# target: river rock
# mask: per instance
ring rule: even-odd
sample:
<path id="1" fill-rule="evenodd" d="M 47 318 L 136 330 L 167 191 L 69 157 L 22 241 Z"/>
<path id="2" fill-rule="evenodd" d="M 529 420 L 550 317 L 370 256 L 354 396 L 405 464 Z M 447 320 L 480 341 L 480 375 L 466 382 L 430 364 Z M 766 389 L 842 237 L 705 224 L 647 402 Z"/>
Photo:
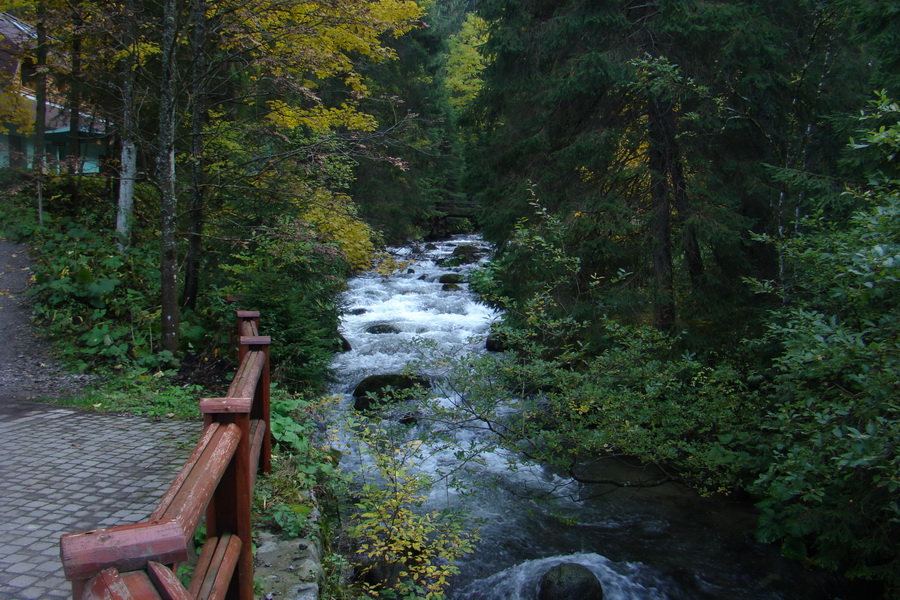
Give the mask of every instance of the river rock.
<path id="1" fill-rule="evenodd" d="M 477 262 L 484 254 L 482 250 L 473 245 L 461 245 L 456 247 L 452 253 L 453 257 L 457 258 L 459 264 L 467 264 Z"/>
<path id="2" fill-rule="evenodd" d="M 310 583 L 306 583 L 295 586 L 288 593 L 287 600 L 318 600 L 320 593 L 319 585 L 314 582 Z"/>
<path id="3" fill-rule="evenodd" d="M 352 347 L 350 343 L 343 335 L 339 334 L 339 341 L 341 352 L 348 352 L 352 350 Z"/>
<path id="4" fill-rule="evenodd" d="M 602 585 L 592 571 L 582 565 L 574 563 L 563 563 L 552 568 L 542 577 L 537 598 L 541 600 L 603 600 L 604 595 Z"/>
<path id="5" fill-rule="evenodd" d="M 362 380 L 353 391 L 354 401 L 354 408 L 359 411 L 367 411 L 380 404 L 399 399 L 394 396 L 398 393 L 409 392 L 417 387 L 429 388 L 429 382 L 426 378 L 402 374 L 384 374 L 369 376 Z"/>
<path id="6" fill-rule="evenodd" d="M 490 352 L 503 352 L 509 349 L 503 335 L 495 331 L 491 331 L 486 339 L 485 346 L 486 350 Z"/>
<path id="7" fill-rule="evenodd" d="M 465 280 L 462 275 L 457 273 L 448 273 L 442 275 L 438 278 L 439 283 L 446 284 L 457 284 L 461 283 Z"/>
<path id="8" fill-rule="evenodd" d="M 443 267 L 453 267 L 467 264 L 476 263 L 486 252 L 473 245 L 462 245 L 455 248 L 450 256 L 436 261 L 436 264 Z"/>
<path id="9" fill-rule="evenodd" d="M 396 334 L 400 333 L 400 329 L 393 325 L 386 323 L 377 323 L 367 327 L 365 332 L 372 334 Z"/>
<path id="10" fill-rule="evenodd" d="M 458 291 L 463 290 L 461 286 L 455 283 L 446 283 L 442 285 L 442 291 Z"/>

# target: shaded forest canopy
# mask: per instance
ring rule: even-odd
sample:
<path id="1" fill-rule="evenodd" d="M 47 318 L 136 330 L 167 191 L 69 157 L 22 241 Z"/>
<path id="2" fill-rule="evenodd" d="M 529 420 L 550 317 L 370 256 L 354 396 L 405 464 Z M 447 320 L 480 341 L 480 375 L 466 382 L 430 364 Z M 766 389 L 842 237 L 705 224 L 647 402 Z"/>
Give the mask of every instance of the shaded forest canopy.
<path id="1" fill-rule="evenodd" d="M 897 452 L 900 241 L 897 155 L 900 137 L 900 4 L 870 0 L 613 0 L 223 0 L 120 0 L 8 2 L 3 8 L 32 26 L 32 35 L 5 44 L 17 61 L 0 91 L 0 116 L 33 152 L 3 172 L 10 191 L 0 209 L 7 235 L 27 238 L 39 250 L 34 295 L 37 317 L 76 368 L 162 369 L 184 360 L 217 356 L 228 295 L 271 316 L 266 328 L 283 332 L 276 359 L 283 385 L 313 393 L 321 387 L 338 340 L 339 293 L 348 274 L 395 267 L 384 245 L 477 228 L 498 248 L 493 259 L 471 282 L 485 300 L 506 312 L 499 330 L 516 358 L 504 386 L 531 391 L 547 417 L 514 423 L 541 459 L 575 474 L 580 458 L 618 452 L 656 463 L 674 478 L 708 492 L 749 492 L 761 507 L 759 538 L 779 542 L 790 557 L 898 589 L 900 493 Z M 66 108 L 69 119 L 66 159 L 51 161 L 45 142 L 42 102 Z M 99 173 L 84 173 L 84 120 L 104 122 Z M 448 214 L 447 206 L 478 206 L 471 220 Z M 20 103 L 24 89 L 38 106 L 33 124 Z"/>

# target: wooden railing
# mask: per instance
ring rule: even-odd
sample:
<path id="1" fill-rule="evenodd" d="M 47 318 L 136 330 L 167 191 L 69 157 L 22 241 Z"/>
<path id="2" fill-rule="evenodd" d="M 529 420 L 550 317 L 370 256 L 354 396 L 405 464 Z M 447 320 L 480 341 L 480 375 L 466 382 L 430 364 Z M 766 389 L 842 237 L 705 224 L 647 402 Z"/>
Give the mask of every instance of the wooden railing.
<path id="1" fill-rule="evenodd" d="M 259 312 L 237 311 L 239 344 L 239 367 L 225 398 L 200 399 L 200 409 L 204 417 L 204 431 L 198 444 L 148 520 L 144 522 L 63 535 L 60 544 L 60 554 L 66 578 L 72 582 L 73 600 L 111 599 L 156 600 L 220 599 L 253 600 L 250 505 L 257 470 L 270 471 L 269 398 L 269 336 L 259 336 Z M 175 574 L 175 566 L 188 560 L 197 528 L 205 512 L 207 541 L 201 549 L 189 586 L 182 585 Z"/>

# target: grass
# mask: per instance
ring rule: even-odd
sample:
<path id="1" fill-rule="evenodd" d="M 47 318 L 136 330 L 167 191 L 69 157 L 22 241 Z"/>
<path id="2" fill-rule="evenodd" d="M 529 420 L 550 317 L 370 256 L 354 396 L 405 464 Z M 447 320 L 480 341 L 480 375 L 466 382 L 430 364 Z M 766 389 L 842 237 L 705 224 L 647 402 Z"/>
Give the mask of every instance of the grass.
<path id="1" fill-rule="evenodd" d="M 41 402 L 59 404 L 96 412 L 120 412 L 160 419 L 164 418 L 188 420 L 198 419 L 200 415 L 198 403 L 201 398 L 216 395 L 197 383 L 180 383 L 173 380 L 170 375 L 161 371 L 150 374 L 138 371 L 103 377 L 103 382 L 91 385 L 80 394 L 66 398 L 41 398 Z"/>

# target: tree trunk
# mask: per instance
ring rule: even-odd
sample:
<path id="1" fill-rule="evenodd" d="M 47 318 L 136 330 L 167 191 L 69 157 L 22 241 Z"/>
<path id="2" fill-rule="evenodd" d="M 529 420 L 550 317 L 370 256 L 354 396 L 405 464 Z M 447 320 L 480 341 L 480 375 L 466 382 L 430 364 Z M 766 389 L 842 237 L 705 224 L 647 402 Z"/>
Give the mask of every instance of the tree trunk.
<path id="1" fill-rule="evenodd" d="M 37 37 L 36 56 L 36 66 L 37 74 L 35 96 L 36 102 L 34 152 L 32 166 L 37 180 L 37 190 L 36 194 L 39 223 L 43 226 L 43 178 L 45 167 L 45 150 L 47 75 L 47 43 L 45 19 L 46 15 L 46 7 L 43 1 L 37 4 L 37 16 L 36 33 Z"/>
<path id="2" fill-rule="evenodd" d="M 177 210 L 175 156 L 174 142 L 176 125 L 176 90 L 175 59 L 177 0 L 165 0 L 162 27 L 162 63 L 160 83 L 159 131 L 157 165 L 157 180 L 160 196 L 161 280 L 162 348 L 177 355 L 179 340 L 178 273 L 176 232 L 177 220 Z"/>
<path id="3" fill-rule="evenodd" d="M 76 31 L 73 35 L 71 49 L 71 67 L 69 95 L 69 135 L 67 157 L 67 170 L 70 175 L 78 175 L 81 171 L 81 138 L 80 134 L 81 122 L 81 107 L 82 101 L 81 94 L 82 62 L 82 38 L 79 31 L 81 26 L 80 17 L 76 15 L 75 20 Z"/>
<path id="4" fill-rule="evenodd" d="M 666 131 L 672 108 L 669 104 L 651 99 L 648 103 L 648 128 L 649 138 L 648 159 L 651 181 L 650 193 L 652 212 L 651 236 L 652 240 L 652 259 L 655 278 L 655 284 L 653 292 L 653 307 L 655 324 L 660 330 L 667 331 L 674 327 L 676 312 L 672 263 L 671 220 L 672 197 L 669 176 L 671 169 L 673 147 Z"/>
<path id="5" fill-rule="evenodd" d="M 120 158 L 120 173 L 118 195 L 118 206 L 116 224 L 116 241 L 120 251 L 130 246 L 131 234 L 131 227 L 133 220 L 134 194 L 135 181 L 137 173 L 137 149 L 133 134 L 133 80 L 130 73 L 131 65 L 126 66 L 129 72 L 126 76 L 123 83 L 123 99 L 124 107 L 123 114 L 121 151 Z"/>
<path id="6" fill-rule="evenodd" d="M 116 242 L 120 252 L 130 245 L 133 216 L 135 179 L 137 175 L 137 147 L 135 141 L 134 114 L 134 43 L 136 39 L 136 8 L 134 0 L 127 0 L 125 8 L 127 23 L 126 28 L 127 32 L 124 44 L 128 52 L 122 68 L 123 72 L 122 103 L 121 146 L 116 229 Z"/>
<path id="7" fill-rule="evenodd" d="M 199 289 L 200 265 L 204 219 L 204 194 L 205 174 L 203 133 L 205 124 L 206 108 L 206 91 L 208 80 L 206 70 L 206 10 L 207 4 L 205 0 L 194 0 L 192 17 L 193 25 L 193 54 L 192 81 L 194 88 L 191 113 L 192 123 L 191 143 L 192 147 L 191 174 L 191 199 L 189 215 L 189 240 L 183 301 L 184 307 L 195 309 Z"/>
<path id="8" fill-rule="evenodd" d="M 673 126 L 671 130 L 672 136 L 670 143 L 674 145 L 673 152 L 673 161 L 671 165 L 671 179 L 674 192 L 673 197 L 674 205 L 677 212 L 682 229 L 682 242 L 684 246 L 685 259 L 692 288 L 696 290 L 701 288 L 704 269 L 702 256 L 694 224 L 690 222 L 691 214 L 691 209 L 687 191 L 687 184 L 684 174 L 682 162 L 675 137 L 674 118 L 673 114 Z"/>

